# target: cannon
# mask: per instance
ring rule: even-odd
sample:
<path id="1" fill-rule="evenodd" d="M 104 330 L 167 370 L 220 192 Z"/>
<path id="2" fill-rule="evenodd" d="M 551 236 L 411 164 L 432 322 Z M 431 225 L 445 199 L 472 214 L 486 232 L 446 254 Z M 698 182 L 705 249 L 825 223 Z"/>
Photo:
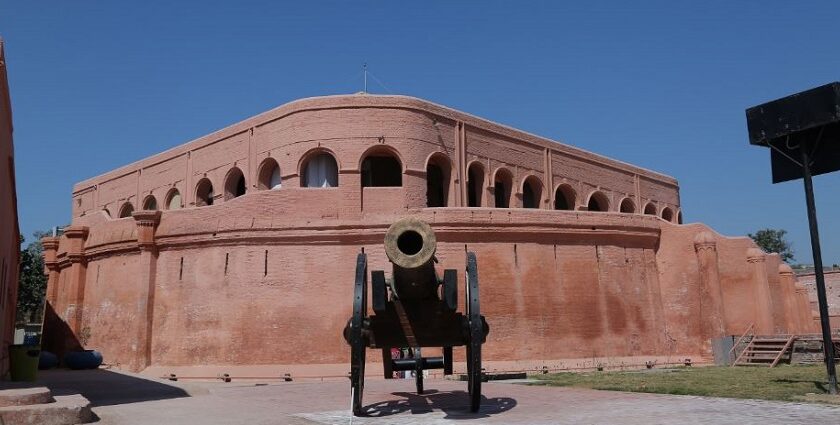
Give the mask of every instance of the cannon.
<path id="1" fill-rule="evenodd" d="M 470 411 L 475 412 L 480 408 L 482 375 L 481 360 L 481 348 L 490 330 L 485 319 L 480 313 L 476 255 L 466 251 L 465 290 L 464 312 L 457 312 L 458 284 L 457 269 L 446 269 L 440 277 L 435 270 L 436 237 L 430 225 L 411 216 L 393 223 L 386 232 L 384 243 L 386 254 L 392 265 L 390 278 L 381 269 L 370 272 L 371 290 L 368 298 L 368 278 L 367 257 L 363 250 L 357 255 L 353 307 L 353 314 L 344 330 L 344 337 L 351 349 L 351 394 L 353 415 L 359 416 L 363 414 L 362 401 L 364 387 L 366 348 L 381 349 L 385 379 L 392 379 L 394 371 L 415 371 L 417 394 L 423 394 L 423 369 L 443 369 L 444 375 L 453 375 L 453 347 L 466 346 L 467 381 Z M 391 349 L 405 347 L 418 349 L 414 359 L 391 359 Z M 421 357 L 420 347 L 441 347 L 443 356 L 438 357 Z M 373 314 L 369 315 L 368 302 L 369 298 Z"/>

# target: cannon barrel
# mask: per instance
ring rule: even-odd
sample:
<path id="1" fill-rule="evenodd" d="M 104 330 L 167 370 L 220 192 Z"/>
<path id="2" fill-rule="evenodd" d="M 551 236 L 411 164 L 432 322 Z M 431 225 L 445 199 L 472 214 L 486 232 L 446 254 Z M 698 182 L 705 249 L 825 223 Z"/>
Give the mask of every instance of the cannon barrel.
<path id="1" fill-rule="evenodd" d="M 434 232 L 426 222 L 412 217 L 408 217 L 393 223 L 386 232 L 384 243 L 386 255 L 393 265 L 393 276 L 392 288 L 398 298 L 402 300 L 422 299 L 436 297 L 438 281 L 434 267 L 436 244 L 436 238 Z"/>

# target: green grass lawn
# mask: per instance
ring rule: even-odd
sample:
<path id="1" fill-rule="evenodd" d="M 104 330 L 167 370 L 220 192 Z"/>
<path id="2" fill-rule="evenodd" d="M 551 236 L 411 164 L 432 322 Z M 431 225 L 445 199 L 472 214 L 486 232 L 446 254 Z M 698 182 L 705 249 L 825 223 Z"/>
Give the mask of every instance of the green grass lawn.
<path id="1" fill-rule="evenodd" d="M 563 373 L 533 376 L 540 381 L 534 385 L 568 386 L 604 390 L 722 397 L 754 399 L 840 403 L 840 397 L 827 395 L 827 383 L 824 365 L 794 366 L 781 365 L 774 368 L 764 367 L 682 367 L 671 369 L 657 369 L 638 371 L 571 373 Z"/>

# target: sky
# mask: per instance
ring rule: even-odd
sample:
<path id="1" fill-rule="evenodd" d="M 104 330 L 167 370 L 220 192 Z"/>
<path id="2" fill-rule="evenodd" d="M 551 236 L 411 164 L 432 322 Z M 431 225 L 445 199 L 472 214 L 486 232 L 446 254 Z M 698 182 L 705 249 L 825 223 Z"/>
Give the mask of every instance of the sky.
<path id="1" fill-rule="evenodd" d="M 723 235 L 742 236 L 762 228 L 786 229 L 798 262 L 812 263 L 802 180 L 771 185 L 769 150 L 748 145 L 745 108 L 840 79 L 836 17 L 840 14 L 840 2 L 738 1 L 673 2 L 439 1 L 409 2 L 367 1 L 229 1 L 3 1 L 0 5 L 0 36 L 4 37 L 12 100 L 20 224 L 23 235 L 70 222 L 72 184 L 162 151 L 293 100 L 305 97 L 359 92 L 362 88 L 362 65 L 367 62 L 371 75 L 368 92 L 415 96 L 678 178 L 685 222 L 704 222 Z M 825 264 L 840 263 L 840 172 L 814 178 Z"/>

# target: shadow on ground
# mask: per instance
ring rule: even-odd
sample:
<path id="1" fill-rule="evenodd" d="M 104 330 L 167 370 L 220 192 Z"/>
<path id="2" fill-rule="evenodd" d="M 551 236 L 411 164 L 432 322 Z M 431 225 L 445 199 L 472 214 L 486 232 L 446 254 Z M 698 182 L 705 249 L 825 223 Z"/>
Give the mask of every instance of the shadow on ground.
<path id="1" fill-rule="evenodd" d="M 189 397 L 188 393 L 180 388 L 155 381 L 136 377 L 126 374 L 108 371 L 104 369 L 82 370 L 53 369 L 38 372 L 38 379 L 34 382 L 3 382 L 3 388 L 49 387 L 53 395 L 81 394 L 90 401 L 92 407 L 105 406 L 166 399 Z"/>
<path id="2" fill-rule="evenodd" d="M 473 413 L 469 411 L 469 394 L 464 391 L 441 392 L 434 390 L 427 390 L 423 395 L 409 392 L 395 392 L 391 394 L 402 399 L 372 404 L 364 408 L 365 416 L 374 417 L 384 417 L 407 412 L 414 414 L 424 414 L 439 410 L 446 414 L 446 419 L 469 419 L 484 418 L 511 410 L 518 404 L 515 399 L 504 397 L 489 398 L 482 396 L 480 411 Z"/>

